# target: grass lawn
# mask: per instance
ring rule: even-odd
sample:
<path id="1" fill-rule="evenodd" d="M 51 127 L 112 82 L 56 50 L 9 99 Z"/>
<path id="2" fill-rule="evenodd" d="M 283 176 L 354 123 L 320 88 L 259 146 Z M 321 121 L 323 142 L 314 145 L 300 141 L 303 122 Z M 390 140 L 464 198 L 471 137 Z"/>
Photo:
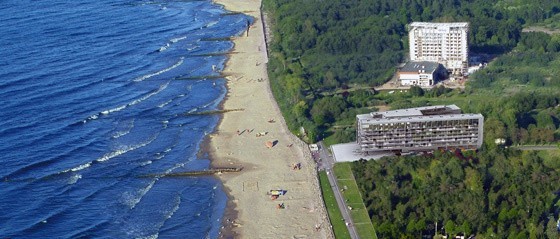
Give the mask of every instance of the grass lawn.
<path id="1" fill-rule="evenodd" d="M 350 212 L 351 216 L 360 238 L 377 238 L 375 231 L 363 202 L 362 198 L 352 173 L 350 163 L 337 163 L 334 167 L 334 172 L 337 178 L 340 189 L 344 189 L 343 196 L 348 206 L 352 208 Z"/>
<path id="2" fill-rule="evenodd" d="M 333 192 L 327 177 L 326 172 L 322 171 L 323 172 L 319 172 L 319 177 L 321 188 L 323 194 L 323 198 L 333 229 L 334 234 L 336 239 L 342 239 L 351 238 L 349 233 L 344 222 Z"/>

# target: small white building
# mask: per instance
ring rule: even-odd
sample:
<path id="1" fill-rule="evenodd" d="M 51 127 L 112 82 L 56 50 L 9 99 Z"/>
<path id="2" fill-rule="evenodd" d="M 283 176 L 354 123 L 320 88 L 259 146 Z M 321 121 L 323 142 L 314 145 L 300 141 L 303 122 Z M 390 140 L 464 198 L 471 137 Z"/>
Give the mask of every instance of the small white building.
<path id="1" fill-rule="evenodd" d="M 405 64 L 402 68 L 398 70 L 398 75 L 401 85 L 414 85 L 427 87 L 435 84 L 442 73 L 443 72 L 443 68 L 440 64 L 435 62 L 421 61 L 417 62 L 413 61 Z"/>
<path id="2" fill-rule="evenodd" d="M 317 144 L 311 144 L 310 143 L 309 148 L 311 152 L 315 152 L 319 150 L 319 148 Z"/>

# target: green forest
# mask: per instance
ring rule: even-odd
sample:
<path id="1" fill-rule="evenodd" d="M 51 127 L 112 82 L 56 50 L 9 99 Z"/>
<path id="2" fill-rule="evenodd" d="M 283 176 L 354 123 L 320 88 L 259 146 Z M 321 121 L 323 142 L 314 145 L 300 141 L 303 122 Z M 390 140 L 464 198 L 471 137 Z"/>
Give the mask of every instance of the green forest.
<path id="1" fill-rule="evenodd" d="M 543 238 L 558 239 L 555 216 L 560 210 L 560 169 L 559 152 L 552 156 L 545 153 L 525 152 L 510 150 L 495 150 L 476 153 L 472 151 L 443 152 L 437 151 L 432 154 L 402 157 L 386 157 L 379 160 L 357 161 L 351 165 L 379 238 L 420 238 L 424 235 L 434 235 L 436 221 L 438 224 L 438 234 L 476 236 L 476 238 Z"/>
<path id="2" fill-rule="evenodd" d="M 557 145 L 560 140 L 560 39 L 559 29 L 560 5 L 559 0 L 499 0 L 495 1 L 475 0 L 400 0 L 332 0 L 326 1 L 262 0 L 273 33 L 270 40 L 268 70 L 272 90 L 290 129 L 308 142 L 323 140 L 328 144 L 355 141 L 355 115 L 380 110 L 447 104 L 456 104 L 466 113 L 481 113 L 485 116 L 483 148 L 477 151 L 451 152 L 436 151 L 432 154 L 384 158 L 376 161 L 361 161 L 353 163 L 353 170 L 379 238 L 418 238 L 424 235 L 433 235 L 437 222 L 438 233 L 453 235 L 474 235 L 478 238 L 558 238 L 555 221 L 560 211 L 560 154 L 558 150 L 534 152 L 515 150 L 516 145 Z M 373 89 L 392 78 L 399 63 L 405 62 L 408 47 L 407 24 L 414 21 L 448 22 L 453 21 L 470 22 L 469 43 L 471 54 L 489 56 L 488 66 L 470 76 L 464 89 L 451 89 L 441 86 L 430 89 L 414 87 L 408 90 L 389 92 Z M 549 32 L 524 32 L 523 28 L 532 27 L 546 28 Z M 506 139 L 506 145 L 497 145 L 493 142 L 498 138 Z"/>
<path id="3" fill-rule="evenodd" d="M 310 142 L 333 136 L 333 141 L 350 140 L 352 136 L 345 132 L 338 132 L 336 126 L 352 124 L 355 114 L 374 111 L 380 105 L 390 105 L 382 99 L 374 100 L 370 97 L 376 94 L 371 88 L 382 84 L 393 76 L 399 63 L 406 61 L 407 39 L 407 24 L 413 21 L 431 21 L 436 22 L 465 21 L 470 23 L 469 39 L 471 51 L 496 55 L 511 52 L 524 38 L 523 25 L 543 23 L 560 12 L 560 2 L 553 0 L 536 0 L 496 1 L 474 0 L 468 1 L 446 0 L 405 0 L 401 1 L 385 0 L 346 1 L 338 0 L 321 1 L 315 0 L 300 1 L 290 0 L 262 0 L 271 26 L 273 36 L 269 45 L 270 58 L 268 68 L 272 89 L 290 129 L 297 134 L 302 126 L 307 134 L 306 140 Z M 558 42 L 556 38 L 549 41 L 543 49 L 546 53 L 555 54 L 558 49 Z M 534 71 L 526 71 L 525 75 L 532 78 Z M 527 84 L 534 84 L 524 77 Z M 482 79 L 479 85 L 486 83 Z M 544 52 L 538 49 L 537 54 Z"/>

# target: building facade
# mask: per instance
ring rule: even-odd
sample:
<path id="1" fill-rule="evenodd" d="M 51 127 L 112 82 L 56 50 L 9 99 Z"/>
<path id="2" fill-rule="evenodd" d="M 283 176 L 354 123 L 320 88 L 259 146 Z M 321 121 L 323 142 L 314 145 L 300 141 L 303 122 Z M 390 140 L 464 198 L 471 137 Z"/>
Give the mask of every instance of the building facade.
<path id="1" fill-rule="evenodd" d="M 374 112 L 367 114 L 357 115 L 357 143 L 364 154 L 388 151 L 408 152 L 415 151 L 425 151 L 443 148 L 454 148 L 475 149 L 481 147 L 483 140 L 483 127 L 484 117 L 480 114 L 461 114 L 461 109 L 454 105 L 446 106 L 432 106 L 397 110 L 382 112 Z"/>
<path id="2" fill-rule="evenodd" d="M 468 63 L 468 37 L 469 25 L 467 22 L 443 23 L 414 22 L 409 25 L 409 53 L 411 61 L 430 61 L 437 62 L 441 64 L 454 75 L 463 75 L 467 73 Z"/>
<path id="3" fill-rule="evenodd" d="M 434 85 L 442 74 L 443 69 L 439 63 L 433 62 L 421 61 L 423 62 L 409 62 L 405 64 L 402 68 L 398 70 L 398 76 L 401 85 L 416 85 L 425 87 Z"/>

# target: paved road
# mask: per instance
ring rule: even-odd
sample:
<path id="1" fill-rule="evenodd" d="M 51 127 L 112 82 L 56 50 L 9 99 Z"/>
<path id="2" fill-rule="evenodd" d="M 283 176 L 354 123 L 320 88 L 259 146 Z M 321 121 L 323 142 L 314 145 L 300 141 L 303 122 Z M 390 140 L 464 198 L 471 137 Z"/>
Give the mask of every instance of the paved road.
<path id="1" fill-rule="evenodd" d="M 319 148 L 318 156 L 320 160 L 318 161 L 319 170 L 325 170 L 327 174 L 330 184 L 334 192 L 335 197 L 340 210 L 342 214 L 343 218 L 346 223 L 348 230 L 352 239 L 359 239 L 357 232 L 351 217 L 344 199 L 342 195 L 335 176 L 333 170 L 334 162 L 334 158 L 328 153 L 328 149 L 325 148 L 322 142 L 318 142 Z"/>
<path id="2" fill-rule="evenodd" d="M 518 146 L 511 146 L 520 150 L 559 150 L 559 147 L 555 145 L 536 145 L 528 146 L 530 145 L 524 146 L 525 145 L 522 145 Z"/>

